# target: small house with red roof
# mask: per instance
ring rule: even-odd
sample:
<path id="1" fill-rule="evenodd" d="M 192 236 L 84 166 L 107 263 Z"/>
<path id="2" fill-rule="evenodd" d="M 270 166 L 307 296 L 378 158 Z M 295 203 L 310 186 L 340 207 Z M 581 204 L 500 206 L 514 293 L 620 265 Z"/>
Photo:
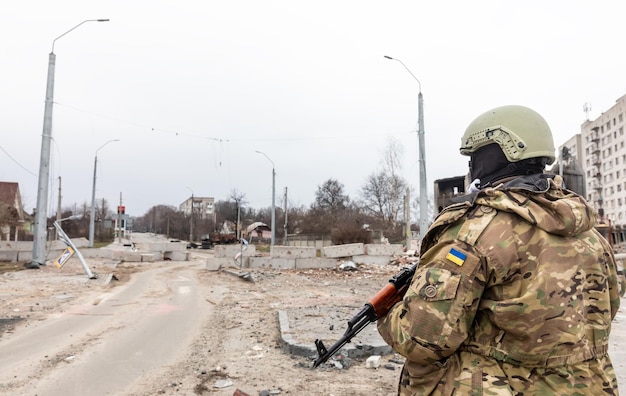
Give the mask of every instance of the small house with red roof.
<path id="1" fill-rule="evenodd" d="M 14 182 L 0 182 L 0 240 L 11 241 L 18 241 L 18 236 L 23 229 L 25 224 L 25 215 L 23 209 L 21 197 L 18 183 Z"/>

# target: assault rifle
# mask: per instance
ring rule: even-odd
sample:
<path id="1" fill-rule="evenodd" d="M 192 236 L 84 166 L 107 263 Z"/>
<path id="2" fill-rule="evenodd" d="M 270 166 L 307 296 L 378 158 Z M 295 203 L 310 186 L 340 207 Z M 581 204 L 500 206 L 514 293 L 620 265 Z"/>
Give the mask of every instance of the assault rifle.
<path id="1" fill-rule="evenodd" d="M 348 327 L 343 336 L 333 345 L 328 350 L 320 339 L 315 340 L 318 356 L 313 365 L 314 368 L 325 362 L 331 357 L 335 355 L 338 351 L 369 324 L 386 315 L 393 305 L 402 299 L 412 279 L 417 267 L 417 263 L 409 267 L 405 268 L 390 279 L 388 284 L 376 293 L 364 306 L 358 314 L 348 321 Z"/>

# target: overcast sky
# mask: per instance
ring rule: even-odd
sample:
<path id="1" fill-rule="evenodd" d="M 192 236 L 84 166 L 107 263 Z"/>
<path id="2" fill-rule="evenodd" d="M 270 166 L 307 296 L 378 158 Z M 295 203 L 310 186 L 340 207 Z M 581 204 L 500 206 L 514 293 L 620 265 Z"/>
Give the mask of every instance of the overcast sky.
<path id="1" fill-rule="evenodd" d="M 177 206 L 192 194 L 226 201 L 233 190 L 243 193 L 252 208 L 270 207 L 272 164 L 259 150 L 275 164 L 277 205 L 288 187 L 290 206 L 311 205 L 317 187 L 330 177 L 339 180 L 354 199 L 368 176 L 380 168 L 383 148 L 394 138 L 404 147 L 403 174 L 418 195 L 417 128 L 417 83 L 400 63 L 383 58 L 388 55 L 401 60 L 420 81 L 424 99 L 426 162 L 429 195 L 435 179 L 465 175 L 468 160 L 457 153 L 465 127 L 480 113 L 503 104 L 522 104 L 539 111 L 551 125 L 557 146 L 578 132 L 586 117 L 583 104 L 590 103 L 589 119 L 594 119 L 626 93 L 624 37 L 625 2 L 619 1 L 265 1 L 158 1 L 154 0 L 56 1 L 24 0 L 5 5 L 0 15 L 0 180 L 19 183 L 26 211 L 31 212 L 36 202 L 48 58 L 54 39 L 86 19 L 109 18 L 107 23 L 88 22 L 55 42 L 56 65 L 51 160 L 49 214 L 55 214 L 60 176 L 64 208 L 91 202 L 94 158 L 98 149 L 97 198 L 107 200 L 114 209 L 121 197 L 129 215 L 140 216 L 157 203 Z"/>

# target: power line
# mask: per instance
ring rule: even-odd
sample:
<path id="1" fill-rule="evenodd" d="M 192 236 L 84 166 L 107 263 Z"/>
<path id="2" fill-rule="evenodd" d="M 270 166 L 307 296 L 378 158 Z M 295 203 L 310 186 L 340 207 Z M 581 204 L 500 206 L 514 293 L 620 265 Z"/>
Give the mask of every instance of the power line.
<path id="1" fill-rule="evenodd" d="M 255 133 L 255 137 L 229 138 L 219 138 L 181 131 L 155 127 L 130 121 L 77 108 L 70 105 L 54 102 L 55 104 L 69 108 L 81 113 L 90 114 L 95 116 L 130 125 L 152 132 L 169 134 L 171 135 L 208 140 L 223 143 L 246 141 L 249 142 L 269 142 L 292 141 L 332 140 L 351 139 L 357 139 L 361 140 L 365 138 L 373 138 L 390 135 L 387 133 L 361 134 L 363 133 L 342 135 L 338 134 L 328 135 L 319 135 L 295 136 L 263 137 L 258 137 L 258 133 Z M 414 133 L 414 130 L 411 131 L 398 133 L 394 135 L 403 135 L 407 133 Z"/>
<path id="2" fill-rule="evenodd" d="M 0 145 L 0 150 L 1 150 L 16 164 L 27 172 L 34 176 L 35 177 L 39 176 L 38 175 L 28 169 L 20 163 L 14 158 L 1 146 Z"/>

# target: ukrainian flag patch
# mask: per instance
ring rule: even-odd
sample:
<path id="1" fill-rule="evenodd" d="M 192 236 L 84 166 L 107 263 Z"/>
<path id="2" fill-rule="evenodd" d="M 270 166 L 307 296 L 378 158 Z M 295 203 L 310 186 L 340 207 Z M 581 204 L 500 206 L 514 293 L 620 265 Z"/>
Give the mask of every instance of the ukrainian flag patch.
<path id="1" fill-rule="evenodd" d="M 467 256 L 467 255 L 453 248 L 451 248 L 449 252 L 446 256 L 446 259 L 454 263 L 459 266 L 463 265 Z"/>

